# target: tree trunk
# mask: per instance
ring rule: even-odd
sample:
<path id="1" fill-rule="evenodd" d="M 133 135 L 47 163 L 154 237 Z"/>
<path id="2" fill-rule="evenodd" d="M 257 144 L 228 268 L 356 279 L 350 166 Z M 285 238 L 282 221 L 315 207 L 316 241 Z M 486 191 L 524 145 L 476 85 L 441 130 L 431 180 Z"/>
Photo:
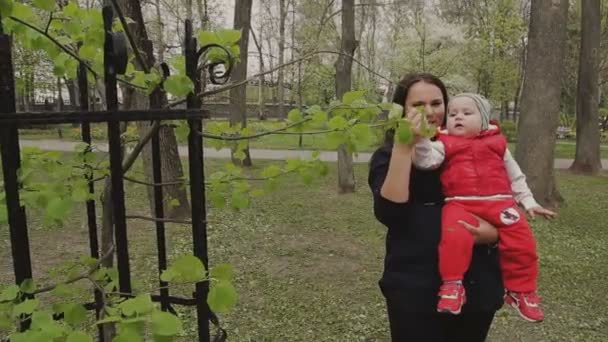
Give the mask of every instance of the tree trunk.
<path id="1" fill-rule="evenodd" d="M 346 92 L 350 91 L 352 82 L 352 57 L 357 47 L 357 42 L 355 39 L 355 21 L 354 0 L 342 0 L 342 27 L 341 52 L 347 55 L 340 55 L 336 62 L 336 95 L 340 100 Z M 340 193 L 350 193 L 355 191 L 355 185 L 354 168 L 352 155 L 343 144 L 338 149 L 338 184 Z"/>
<path id="2" fill-rule="evenodd" d="M 156 10 L 157 22 L 156 43 L 158 59 L 159 63 L 164 62 L 164 54 L 165 50 L 164 41 L 164 24 L 162 18 L 160 0 L 156 0 Z"/>
<path id="3" fill-rule="evenodd" d="M 159 131 L 160 149 L 162 164 L 162 178 L 163 182 L 168 182 L 183 178 L 183 168 L 179 157 L 177 141 L 173 128 L 164 128 Z M 148 35 L 145 27 L 141 10 L 140 2 L 136 0 L 119 1 L 125 15 L 135 21 L 135 29 L 132 30 L 139 50 L 144 52 L 144 58 L 149 65 L 153 65 L 154 60 L 152 44 L 148 42 Z M 163 187 L 163 200 L 165 204 L 166 212 L 164 216 L 174 218 L 189 217 L 190 209 L 186 189 L 179 185 Z M 146 146 L 142 152 L 145 175 L 148 182 L 153 183 L 152 166 L 151 146 Z M 127 109 L 149 109 L 149 103 L 143 94 L 140 94 L 133 91 L 126 91 L 125 97 L 130 94 L 136 97 L 131 101 L 124 100 L 125 103 L 132 103 L 132 107 Z M 150 123 L 142 122 L 138 122 L 137 125 L 140 137 L 146 133 Z M 155 213 L 154 208 L 153 191 L 148 191 L 151 213 Z M 177 200 L 178 205 L 169 206 L 173 199 Z M 166 102 L 166 99 L 159 99 L 159 103 Z M 146 52 L 146 50 L 149 44 L 150 50 Z M 136 67 L 141 68 L 141 66 L 136 65 Z"/>
<path id="4" fill-rule="evenodd" d="M 279 20 L 279 41 L 278 45 L 279 53 L 279 59 L 278 64 L 280 65 L 284 64 L 285 37 L 285 25 L 287 14 L 285 0 L 279 0 L 280 17 Z M 278 71 L 278 109 L 280 117 L 286 118 L 286 114 L 284 108 L 284 71 L 282 67 Z"/>
<path id="5" fill-rule="evenodd" d="M 261 42 L 263 41 L 257 39 L 255 32 L 251 30 L 252 37 L 258 51 L 259 61 L 259 69 L 260 74 L 259 78 L 258 97 L 258 120 L 265 120 L 266 116 L 264 112 L 264 104 L 265 100 L 264 95 L 264 77 L 263 73 L 265 69 L 264 64 L 263 52 Z M 262 31 L 260 29 L 260 34 Z"/>
<path id="6" fill-rule="evenodd" d="M 581 39 L 579 65 L 579 73 L 577 89 L 576 136 L 576 152 L 575 159 L 569 170 L 587 174 L 596 174 L 601 170 L 600 135 L 598 120 L 599 93 L 598 88 L 599 54 L 601 29 L 600 8 L 600 0 L 582 0 Z"/>
<path id="7" fill-rule="evenodd" d="M 555 134 L 559 121 L 561 86 L 562 67 L 564 59 L 568 5 L 568 0 L 539 0 L 532 2 L 531 9 L 527 59 L 521 104 L 521 114 L 518 125 L 518 144 L 516 150 L 516 159 L 527 177 L 528 183 L 537 201 L 544 205 L 555 206 L 564 200 L 557 190 L 554 171 L 554 156 Z"/>
<path id="8" fill-rule="evenodd" d="M 251 18 L 252 0 L 236 0 L 234 16 L 234 30 L 241 30 L 242 34 L 239 44 L 241 53 L 240 57 L 240 61 L 234 68 L 231 77 L 232 82 L 238 82 L 246 79 L 247 75 L 247 66 L 248 60 L 247 53 Z M 240 123 L 242 128 L 247 127 L 247 121 L 246 92 L 247 84 L 245 84 L 230 90 L 230 125 L 233 126 Z M 234 157 L 235 148 L 232 149 L 231 157 L 234 164 L 248 167 L 252 165 L 248 146 L 244 149 L 245 157 L 242 161 Z"/>
<path id="9" fill-rule="evenodd" d="M 514 96 L 513 119 L 514 122 L 517 122 L 518 118 L 519 108 L 521 96 L 521 92 L 523 88 L 523 84 L 525 77 L 526 62 L 527 48 L 527 42 L 523 37 L 521 40 L 522 45 L 522 49 L 520 58 L 519 69 L 519 80 L 517 88 Z"/>

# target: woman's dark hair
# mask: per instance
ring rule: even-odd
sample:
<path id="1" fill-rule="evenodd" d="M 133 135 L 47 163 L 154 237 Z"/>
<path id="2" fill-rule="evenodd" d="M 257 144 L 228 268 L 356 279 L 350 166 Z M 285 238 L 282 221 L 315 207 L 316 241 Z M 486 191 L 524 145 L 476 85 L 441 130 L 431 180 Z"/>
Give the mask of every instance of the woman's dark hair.
<path id="1" fill-rule="evenodd" d="M 440 90 L 442 94 L 446 113 L 447 111 L 448 97 L 447 90 L 443 82 L 435 76 L 429 73 L 413 73 L 405 76 L 397 85 L 393 95 L 392 102 L 404 106 L 408 94 L 411 87 L 418 82 L 423 82 L 437 86 Z M 394 141 L 394 129 L 390 129 L 385 132 L 384 145 L 393 145 Z M 404 111 L 403 115 L 405 115 L 405 107 Z M 443 124 L 445 124 L 445 116 L 444 120 Z"/>

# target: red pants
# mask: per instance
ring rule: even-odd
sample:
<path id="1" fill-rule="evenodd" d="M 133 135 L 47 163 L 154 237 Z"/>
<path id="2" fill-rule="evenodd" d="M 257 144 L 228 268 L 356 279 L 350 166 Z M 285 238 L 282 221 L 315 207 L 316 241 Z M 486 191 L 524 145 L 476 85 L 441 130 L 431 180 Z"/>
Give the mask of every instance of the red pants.
<path id="1" fill-rule="evenodd" d="M 470 264 L 474 242 L 473 235 L 457 221 L 461 220 L 477 226 L 478 222 L 472 214 L 476 215 L 498 228 L 499 238 L 499 259 L 505 288 L 510 291 L 521 292 L 535 291 L 537 287 L 538 267 L 538 257 L 536 253 L 536 244 L 531 230 L 524 213 L 511 198 L 504 200 L 457 200 L 447 201 L 442 210 L 442 232 L 439 247 L 439 270 L 443 281 L 462 280 Z"/>

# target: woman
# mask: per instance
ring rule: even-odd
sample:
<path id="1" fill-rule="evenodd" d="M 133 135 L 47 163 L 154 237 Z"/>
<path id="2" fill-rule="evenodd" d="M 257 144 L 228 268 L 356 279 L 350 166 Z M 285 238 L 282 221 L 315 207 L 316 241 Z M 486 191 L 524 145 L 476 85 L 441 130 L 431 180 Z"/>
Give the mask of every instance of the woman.
<path id="1" fill-rule="evenodd" d="M 439 243 L 443 200 L 438 170 L 430 171 L 420 171 L 411 167 L 414 141 L 410 144 L 401 144 L 393 140 L 394 132 L 390 131 L 386 134 L 385 144 L 372 155 L 368 182 L 373 193 L 375 217 L 388 228 L 384 272 L 379 285 L 386 299 L 392 340 L 396 342 L 419 341 L 456 341 L 481 342 L 485 340 L 495 312 L 502 306 L 504 293 L 495 245 L 498 237 L 497 230 L 481 219 L 477 227 L 461 222 L 475 236 L 476 244 L 470 268 L 465 277 L 464 282 L 467 293 L 467 301 L 460 316 L 443 315 L 436 312 L 437 294 L 440 284 L 437 247 Z M 392 101 L 404 106 L 406 117 L 411 121 L 417 138 L 421 117 L 413 107 L 423 105 L 429 122 L 440 125 L 444 122 L 448 100 L 445 86 L 438 78 L 429 74 L 414 74 L 404 78 L 398 85 Z"/>

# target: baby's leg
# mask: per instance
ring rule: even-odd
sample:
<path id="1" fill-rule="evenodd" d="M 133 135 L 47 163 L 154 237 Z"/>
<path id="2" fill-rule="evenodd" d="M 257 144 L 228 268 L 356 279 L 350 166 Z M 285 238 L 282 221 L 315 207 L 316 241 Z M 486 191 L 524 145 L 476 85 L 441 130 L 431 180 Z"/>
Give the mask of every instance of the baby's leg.
<path id="1" fill-rule="evenodd" d="M 439 269 L 441 277 L 444 282 L 449 281 L 461 281 L 469 267 L 472 256 L 474 241 L 473 235 L 461 225 L 458 221 L 465 221 L 477 227 L 478 222 L 464 206 L 454 201 L 447 201 L 442 210 L 442 227 L 441 240 L 439 246 Z"/>
<path id="2" fill-rule="evenodd" d="M 503 225 L 499 229 L 499 257 L 505 288 L 510 291 L 519 292 L 529 292 L 536 291 L 537 287 L 538 269 L 538 257 L 536 251 L 536 244 L 529 224 L 523 211 L 514 203 L 511 205 L 506 204 L 496 211 Z"/>

